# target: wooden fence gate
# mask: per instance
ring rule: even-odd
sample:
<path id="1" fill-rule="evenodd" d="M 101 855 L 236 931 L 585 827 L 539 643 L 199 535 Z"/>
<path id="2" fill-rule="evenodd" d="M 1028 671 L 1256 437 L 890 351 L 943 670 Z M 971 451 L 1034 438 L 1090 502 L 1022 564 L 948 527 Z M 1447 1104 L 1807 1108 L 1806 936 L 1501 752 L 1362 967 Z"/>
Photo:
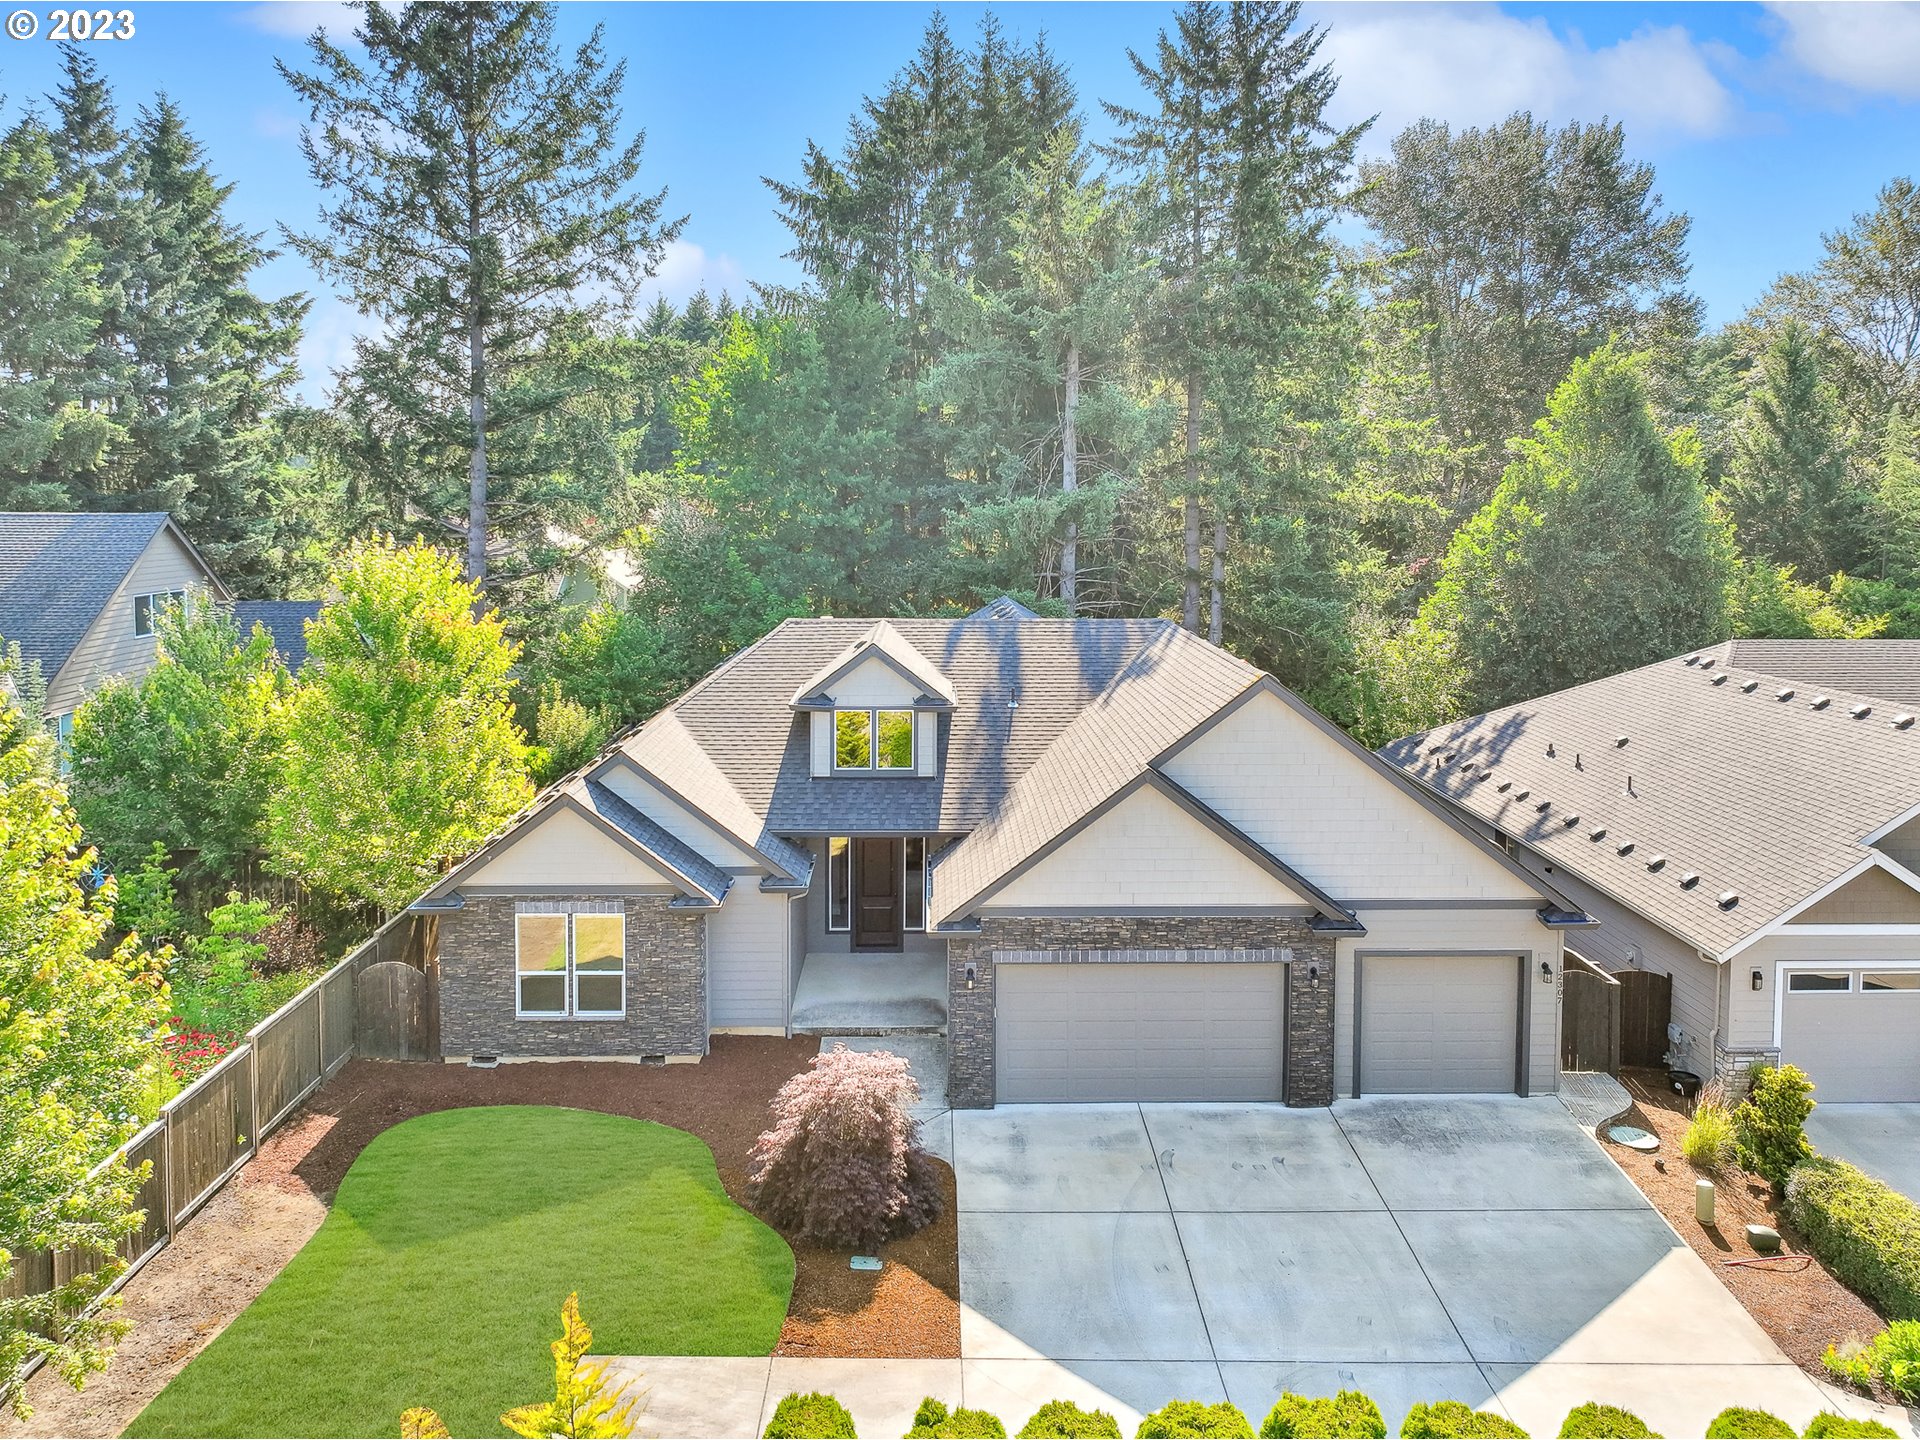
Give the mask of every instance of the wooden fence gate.
<path id="1" fill-rule="evenodd" d="M 1563 971 L 1563 994 L 1560 1068 L 1564 1071 L 1595 1071 L 1613 1074 L 1619 1070 L 1621 1045 L 1622 985 L 1614 978 L 1574 963 L 1571 956 Z"/>
<path id="2" fill-rule="evenodd" d="M 424 971 L 404 961 L 394 960 L 371 964 L 356 977 L 356 1050 L 362 1057 L 390 1060 L 423 1060 L 430 1057 L 427 1017 L 428 979 Z"/>
<path id="3" fill-rule="evenodd" d="M 1624 970 L 1616 976 L 1620 984 L 1621 1008 L 1620 1033 L 1620 1064 L 1627 1066 L 1663 1067 L 1669 1046 L 1667 1031 L 1671 1016 L 1672 976 L 1641 970 Z"/>

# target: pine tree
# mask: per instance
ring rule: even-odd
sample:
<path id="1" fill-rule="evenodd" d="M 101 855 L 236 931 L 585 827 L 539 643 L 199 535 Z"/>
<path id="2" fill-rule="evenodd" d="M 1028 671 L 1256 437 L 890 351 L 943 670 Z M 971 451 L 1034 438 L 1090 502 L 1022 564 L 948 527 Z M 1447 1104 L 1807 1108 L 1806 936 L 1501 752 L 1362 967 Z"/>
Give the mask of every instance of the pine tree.
<path id="1" fill-rule="evenodd" d="M 645 135 L 618 142 L 624 61 L 608 65 L 599 28 L 568 58 L 556 47 L 554 13 L 542 4 L 414 4 L 396 11 L 372 4 L 359 11 L 363 62 L 317 32 L 310 39 L 314 71 L 280 70 L 312 114 L 302 145 L 313 176 L 330 195 L 321 233 L 289 237 L 291 245 L 386 326 L 385 338 L 358 343 L 355 380 L 362 419 L 396 437 L 403 458 L 428 467 L 428 484 L 408 498 L 465 533 L 468 577 L 478 587 L 487 582 L 493 521 L 522 553 L 543 533 L 541 505 L 523 491 L 541 472 L 528 445 L 507 470 L 493 463 L 511 437 L 560 406 L 570 393 L 566 379 L 541 363 L 558 324 L 629 302 L 683 222 L 661 222 L 664 193 L 635 193 Z M 456 461 L 465 461 L 464 522 L 451 502 Z M 598 306 L 581 298 L 594 285 L 615 297 Z"/>
<path id="2" fill-rule="evenodd" d="M 1814 341 L 1802 326 L 1789 321 L 1760 358 L 1744 410 L 1733 436 L 1733 455 L 1721 493 L 1744 552 L 1792 568 L 1803 580 L 1818 581 L 1855 568 L 1867 557 L 1870 493 L 1854 483 L 1840 409 L 1824 377 Z"/>
<path id="3" fill-rule="evenodd" d="M 1920 590 L 1920 432 L 1905 412 L 1897 408 L 1888 418 L 1881 450 L 1877 529 L 1878 577 Z"/>
<path id="4" fill-rule="evenodd" d="M 1154 104 L 1150 110 L 1105 106 L 1121 132 L 1108 153 L 1140 173 L 1164 287 L 1151 341 L 1159 367 L 1179 390 L 1183 407 L 1182 482 L 1183 625 L 1199 630 L 1203 509 L 1213 510 L 1208 632 L 1217 643 L 1224 635 L 1225 565 L 1233 510 L 1258 504 L 1253 452 L 1264 417 L 1258 389 L 1267 372 L 1311 330 L 1332 255 L 1325 228 L 1338 205 L 1363 126 L 1336 131 L 1325 118 L 1337 84 L 1329 66 L 1314 64 L 1324 31 L 1296 28 L 1299 4 L 1191 1 L 1180 11 L 1173 34 L 1161 33 L 1153 61 L 1129 52 L 1134 69 Z"/>

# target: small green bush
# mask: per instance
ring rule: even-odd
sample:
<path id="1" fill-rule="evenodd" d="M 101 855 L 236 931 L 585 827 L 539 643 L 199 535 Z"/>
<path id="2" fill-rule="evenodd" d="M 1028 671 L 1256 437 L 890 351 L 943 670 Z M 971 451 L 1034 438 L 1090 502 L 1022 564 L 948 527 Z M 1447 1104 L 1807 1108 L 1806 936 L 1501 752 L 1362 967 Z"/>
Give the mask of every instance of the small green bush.
<path id="1" fill-rule="evenodd" d="M 1769 1181 L 1777 1193 L 1783 1193 L 1792 1168 L 1814 1154 L 1804 1132 L 1804 1122 L 1813 1107 L 1811 1082 L 1797 1066 L 1756 1066 L 1750 1073 L 1749 1095 L 1733 1114 L 1739 1158 L 1744 1166 Z"/>
<path id="2" fill-rule="evenodd" d="M 1175 1400 L 1144 1417 L 1136 1433 L 1137 1440 L 1254 1440 L 1255 1432 L 1243 1412 L 1230 1403 L 1207 1404 L 1190 1400 Z"/>
<path id="3" fill-rule="evenodd" d="M 949 1411 L 944 1403 L 926 1396 L 916 1412 L 912 1428 L 907 1433 L 906 1440 L 1005 1440 L 1006 1432 L 1003 1422 L 999 1418 L 984 1410 L 961 1408 Z"/>
<path id="4" fill-rule="evenodd" d="M 1739 1156 L 1733 1114 L 1722 1104 L 1712 1100 L 1702 1100 L 1696 1108 L 1681 1143 L 1682 1154 L 1696 1167 L 1713 1174 L 1722 1173 L 1733 1165 Z"/>
<path id="5" fill-rule="evenodd" d="M 1046 1403 L 1033 1415 L 1019 1432 L 1018 1440 L 1121 1440 L 1121 1432 L 1116 1418 L 1110 1413 L 1100 1410 L 1088 1411 L 1070 1402 L 1055 1400 Z"/>
<path id="6" fill-rule="evenodd" d="M 1379 1408 L 1371 1398 L 1358 1391 L 1342 1390 L 1333 1398 L 1305 1397 L 1288 1392 L 1283 1393 L 1264 1421 L 1259 1434 L 1265 1437 L 1320 1437 L 1324 1440 L 1384 1440 L 1387 1430 Z"/>
<path id="7" fill-rule="evenodd" d="M 1897 1320 L 1868 1343 L 1829 1347 L 1823 1361 L 1833 1374 L 1868 1389 L 1877 1380 L 1905 1404 L 1920 1404 L 1920 1321 Z"/>
<path id="8" fill-rule="evenodd" d="M 1818 1259 L 1836 1277 L 1892 1319 L 1920 1319 L 1920 1205 L 1844 1161 L 1817 1156 L 1795 1167 L 1786 1185 L 1786 1215 Z"/>
<path id="9" fill-rule="evenodd" d="M 1879 1421 L 1853 1419 L 1831 1411 L 1823 1411 L 1814 1417 L 1804 1434 L 1809 1440 L 1894 1440 L 1898 1433 Z"/>
<path id="10" fill-rule="evenodd" d="M 804 1394 L 793 1392 L 785 1396 L 778 1404 L 764 1433 L 764 1440 L 855 1440 L 856 1433 L 850 1413 L 833 1396 L 816 1392 Z"/>
<path id="11" fill-rule="evenodd" d="M 1796 1432 L 1792 1426 L 1772 1413 L 1763 1410 L 1741 1407 L 1730 1407 L 1717 1414 L 1706 1429 L 1707 1440 L 1795 1440 Z"/>
<path id="12" fill-rule="evenodd" d="M 1473 1409 L 1459 1400 L 1444 1400 L 1439 1402 L 1416 1404 L 1409 1411 L 1399 1432 L 1403 1440 L 1474 1440 L 1526 1440 L 1526 1431 L 1504 1416 L 1495 1413 Z"/>
<path id="13" fill-rule="evenodd" d="M 1559 1433 L 1560 1440 L 1659 1440 L 1658 1436 L 1636 1415 L 1621 1408 L 1589 1401 L 1570 1410 Z"/>

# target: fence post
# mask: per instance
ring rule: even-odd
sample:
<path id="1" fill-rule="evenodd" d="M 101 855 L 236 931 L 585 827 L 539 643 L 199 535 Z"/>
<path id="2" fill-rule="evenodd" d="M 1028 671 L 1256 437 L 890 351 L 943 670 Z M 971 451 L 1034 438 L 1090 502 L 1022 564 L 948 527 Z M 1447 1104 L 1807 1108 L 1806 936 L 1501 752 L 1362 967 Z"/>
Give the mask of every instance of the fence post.
<path id="1" fill-rule="evenodd" d="M 172 1110 L 164 1105 L 160 1112 L 160 1122 L 162 1126 L 162 1139 L 160 1148 L 164 1165 L 163 1202 L 167 1239 L 169 1244 L 174 1237 L 176 1208 L 174 1195 L 175 1169 L 173 1158 L 173 1139 Z"/>
<path id="2" fill-rule="evenodd" d="M 258 1099 L 258 1066 L 259 1048 L 257 1031 L 247 1037 L 249 1097 L 250 1113 L 249 1136 L 249 1154 L 258 1155 L 260 1138 L 259 1129 L 260 1117 Z"/>

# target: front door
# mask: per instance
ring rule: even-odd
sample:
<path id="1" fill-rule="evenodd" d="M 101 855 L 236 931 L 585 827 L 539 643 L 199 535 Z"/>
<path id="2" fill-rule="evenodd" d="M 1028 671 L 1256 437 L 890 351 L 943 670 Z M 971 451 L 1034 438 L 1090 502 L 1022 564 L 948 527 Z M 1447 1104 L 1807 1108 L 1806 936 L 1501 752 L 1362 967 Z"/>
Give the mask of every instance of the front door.
<path id="1" fill-rule="evenodd" d="M 854 841 L 854 908 L 853 947 L 857 950 L 899 950 L 903 942 L 901 841 L 897 838 L 858 837 Z"/>

